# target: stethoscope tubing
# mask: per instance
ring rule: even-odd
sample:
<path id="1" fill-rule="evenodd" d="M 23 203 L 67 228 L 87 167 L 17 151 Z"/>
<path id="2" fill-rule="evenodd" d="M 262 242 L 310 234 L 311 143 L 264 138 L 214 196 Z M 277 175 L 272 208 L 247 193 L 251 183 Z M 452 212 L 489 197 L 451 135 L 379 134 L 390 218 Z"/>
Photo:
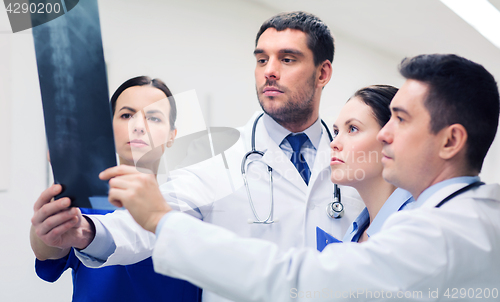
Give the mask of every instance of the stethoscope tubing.
<path id="1" fill-rule="evenodd" d="M 261 113 L 255 120 L 253 124 L 251 136 L 251 150 L 243 156 L 241 166 L 241 172 L 244 182 L 248 199 L 253 213 L 256 219 L 255 221 L 249 220 L 249 223 L 262 224 L 271 224 L 275 222 L 273 219 L 274 207 L 272 168 L 267 164 L 269 176 L 270 203 L 271 207 L 268 217 L 264 220 L 261 220 L 256 210 L 250 193 L 249 186 L 246 174 L 246 171 L 249 165 L 246 164 L 248 159 L 251 155 L 258 155 L 262 157 L 264 156 L 264 152 L 256 150 L 255 143 L 255 135 L 258 122 L 265 113 Z M 337 184 L 334 184 L 333 202 L 328 203 L 326 211 L 329 217 L 337 219 L 342 217 L 344 212 L 344 207 L 340 199 L 340 190 Z M 326 124 L 322 119 L 321 122 L 327 132 L 330 142 L 334 139 Z"/>

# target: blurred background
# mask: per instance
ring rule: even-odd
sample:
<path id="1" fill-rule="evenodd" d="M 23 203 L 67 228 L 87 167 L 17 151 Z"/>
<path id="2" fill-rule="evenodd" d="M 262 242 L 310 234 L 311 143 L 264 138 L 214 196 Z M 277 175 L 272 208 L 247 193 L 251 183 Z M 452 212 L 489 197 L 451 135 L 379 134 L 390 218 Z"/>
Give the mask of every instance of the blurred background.
<path id="1" fill-rule="evenodd" d="M 125 80 L 138 75 L 147 75 L 163 79 L 174 94 L 192 90 L 196 92 L 207 125 L 236 127 L 244 125 L 254 112 L 260 109 L 256 96 L 253 70 L 256 64 L 253 55 L 256 34 L 262 22 L 282 11 L 304 10 L 317 15 L 329 26 L 335 39 L 336 52 L 333 64 L 333 77 L 323 92 L 320 115 L 329 125 L 333 123 L 341 107 L 358 88 L 373 84 L 388 84 L 399 86 L 404 82 L 397 72 L 398 63 L 405 57 L 426 53 L 455 53 L 484 65 L 496 78 L 500 80 L 500 49 L 441 2 L 435 0 L 182 0 L 107 0 L 99 2 L 101 25 L 110 94 Z M 33 204 L 43 190 L 49 185 L 51 172 L 47 162 L 43 117 L 31 29 L 13 34 L 3 5 L 0 9 L 0 284 L 0 301 L 71 301 L 71 276 L 68 271 L 55 285 L 39 280 L 34 271 L 34 256 L 29 245 L 29 231 Z M 481 176 L 485 182 L 500 182 L 500 144 L 497 138 L 486 159 Z M 488 0 L 492 5 L 500 10 L 500 0 Z"/>

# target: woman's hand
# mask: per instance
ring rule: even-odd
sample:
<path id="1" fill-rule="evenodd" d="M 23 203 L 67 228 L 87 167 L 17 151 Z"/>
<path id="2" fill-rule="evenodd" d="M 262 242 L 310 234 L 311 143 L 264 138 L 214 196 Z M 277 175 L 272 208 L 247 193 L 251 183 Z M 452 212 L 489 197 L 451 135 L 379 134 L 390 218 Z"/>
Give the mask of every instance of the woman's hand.
<path id="1" fill-rule="evenodd" d="M 61 185 L 54 185 L 42 192 L 40 196 L 34 205 L 34 214 L 31 220 L 32 224 L 30 232 L 30 242 L 36 257 L 41 260 L 61 258 L 68 254 L 71 247 L 84 248 L 88 246 L 95 236 L 94 226 L 84 219 L 79 209 L 70 207 L 70 198 L 61 198 L 54 201 L 54 197 L 63 191 Z"/>
<path id="2" fill-rule="evenodd" d="M 154 174 L 140 173 L 134 166 L 121 165 L 110 168 L 100 173 L 99 177 L 103 180 L 109 180 L 110 189 L 109 192 L 109 201 L 114 205 L 120 207 L 125 207 L 140 226 L 154 234 L 157 224 L 165 214 L 171 211 L 171 207 L 165 201 L 160 191 Z"/>

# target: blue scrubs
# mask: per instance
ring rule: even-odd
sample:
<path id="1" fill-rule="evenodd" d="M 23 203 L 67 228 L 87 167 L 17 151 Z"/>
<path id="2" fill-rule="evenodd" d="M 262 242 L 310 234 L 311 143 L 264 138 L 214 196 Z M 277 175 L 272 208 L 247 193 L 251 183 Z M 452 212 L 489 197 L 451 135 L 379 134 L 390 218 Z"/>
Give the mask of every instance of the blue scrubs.
<path id="1" fill-rule="evenodd" d="M 152 259 L 148 258 L 136 264 L 124 266 L 113 266 L 95 269 L 85 267 L 74 254 L 73 248 L 66 257 L 56 260 L 41 261 L 37 259 L 35 265 L 37 275 L 42 279 L 49 282 L 54 282 L 70 267 L 73 271 L 73 302 L 79 302 L 146 301 L 177 301 L 190 302 L 201 301 L 201 289 L 187 282 L 158 274 L 154 272 Z M 111 211 L 89 209 L 81 208 L 82 214 L 105 214 Z"/>

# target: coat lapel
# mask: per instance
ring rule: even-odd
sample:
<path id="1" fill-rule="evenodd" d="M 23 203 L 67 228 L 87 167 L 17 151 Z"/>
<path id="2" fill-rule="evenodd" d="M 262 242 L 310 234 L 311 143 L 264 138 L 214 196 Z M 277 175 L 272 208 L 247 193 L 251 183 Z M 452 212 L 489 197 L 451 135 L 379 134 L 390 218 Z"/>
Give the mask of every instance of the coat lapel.
<path id="1" fill-rule="evenodd" d="M 329 168 L 330 161 L 331 155 L 329 144 L 330 144 L 329 138 L 325 129 L 322 134 L 319 146 L 316 155 L 314 163 L 313 169 L 311 169 L 311 176 L 310 181 L 308 186 L 312 188 L 314 184 L 318 179 L 319 175 L 323 172 L 324 169 Z"/>

